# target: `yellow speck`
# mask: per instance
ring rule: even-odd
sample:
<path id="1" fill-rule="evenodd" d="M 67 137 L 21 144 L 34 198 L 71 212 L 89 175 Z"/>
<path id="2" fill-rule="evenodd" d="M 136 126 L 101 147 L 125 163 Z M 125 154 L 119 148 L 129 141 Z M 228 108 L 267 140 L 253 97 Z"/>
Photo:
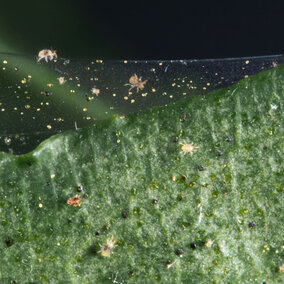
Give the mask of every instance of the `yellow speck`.
<path id="1" fill-rule="evenodd" d="M 159 66 L 162 66 L 164 64 L 161 62 L 159 62 Z"/>
<path id="2" fill-rule="evenodd" d="M 206 241 L 205 244 L 206 247 L 211 247 L 213 243 L 211 239 L 210 239 Z"/>
<path id="3" fill-rule="evenodd" d="M 47 125 L 47 128 L 50 129 L 53 127 L 51 125 Z"/>
<path id="4" fill-rule="evenodd" d="M 249 64 L 249 60 L 247 60 L 246 59 L 245 64 Z"/>
<path id="5" fill-rule="evenodd" d="M 83 108 L 83 111 L 86 112 L 87 110 L 87 108 Z"/>
<path id="6" fill-rule="evenodd" d="M 136 101 L 133 99 L 131 99 L 131 103 L 134 103 Z"/>
<path id="7" fill-rule="evenodd" d="M 39 203 L 39 207 L 42 208 L 43 206 L 43 204 L 41 203 Z"/>
<path id="8" fill-rule="evenodd" d="M 17 107 L 14 107 L 14 110 L 17 110 Z"/>
<path id="9" fill-rule="evenodd" d="M 9 63 L 5 60 L 4 59 L 3 64 L 7 64 Z"/>
<path id="10" fill-rule="evenodd" d="M 204 87 L 201 89 L 206 90 L 206 87 Z"/>
<path id="11" fill-rule="evenodd" d="M 0 107 L 2 104 L 2 102 L 0 102 Z"/>
<path id="12" fill-rule="evenodd" d="M 150 70 L 151 72 L 155 72 L 155 68 L 151 68 Z"/>
<path id="13" fill-rule="evenodd" d="M 4 112 L 5 110 L 5 108 L 2 108 L 1 111 Z"/>
<path id="14" fill-rule="evenodd" d="M 61 245 L 60 242 L 57 242 L 57 246 L 60 246 Z"/>
<path id="15" fill-rule="evenodd" d="M 172 99 L 173 97 L 173 95 L 168 96 Z"/>
<path id="16" fill-rule="evenodd" d="M 70 90 L 70 93 L 75 93 L 75 90 L 71 89 L 73 90 Z"/>
<path id="17" fill-rule="evenodd" d="M 228 165 L 224 164 L 220 166 L 222 167 L 220 168 L 224 168 Z"/>
<path id="18" fill-rule="evenodd" d="M 147 95 L 147 93 L 142 93 L 141 95 L 142 97 L 146 97 Z"/>
<path id="19" fill-rule="evenodd" d="M 120 140 L 118 138 L 117 143 L 120 143 Z"/>
<path id="20" fill-rule="evenodd" d="M 80 84 L 78 82 L 77 86 L 80 87 Z"/>
<path id="21" fill-rule="evenodd" d="M 171 177 L 172 181 L 176 181 L 176 177 L 174 176 Z"/>
<path id="22" fill-rule="evenodd" d="M 113 97 L 116 97 L 116 95 L 117 94 L 113 93 Z"/>
<path id="23" fill-rule="evenodd" d="M 91 117 L 89 116 L 85 118 L 87 119 L 85 120 L 91 120 Z"/>
<path id="24" fill-rule="evenodd" d="M 127 64 L 127 60 L 124 60 L 124 64 Z"/>
<path id="25" fill-rule="evenodd" d="M 22 84 L 26 84 L 26 80 L 25 78 L 22 80 L 21 81 Z"/>
<path id="26" fill-rule="evenodd" d="M 124 100 L 128 100 L 128 97 L 126 96 L 125 95 Z"/>
<path id="27" fill-rule="evenodd" d="M 28 78 L 31 79 L 33 77 L 30 75 L 28 75 Z"/>
<path id="28" fill-rule="evenodd" d="M 51 83 L 48 83 L 47 85 L 48 87 L 52 87 L 55 86 Z"/>
<path id="29" fill-rule="evenodd" d="M 248 78 L 248 75 L 245 75 L 244 78 Z"/>
<path id="30" fill-rule="evenodd" d="M 27 109 L 30 109 L 30 105 L 25 105 L 26 110 Z"/>
<path id="31" fill-rule="evenodd" d="M 278 254 L 279 252 L 279 250 L 276 250 L 275 253 Z"/>
<path id="32" fill-rule="evenodd" d="M 37 111 L 40 111 L 40 108 L 37 108 Z"/>
<path id="33" fill-rule="evenodd" d="M 152 88 L 152 92 L 156 92 L 156 89 Z"/>

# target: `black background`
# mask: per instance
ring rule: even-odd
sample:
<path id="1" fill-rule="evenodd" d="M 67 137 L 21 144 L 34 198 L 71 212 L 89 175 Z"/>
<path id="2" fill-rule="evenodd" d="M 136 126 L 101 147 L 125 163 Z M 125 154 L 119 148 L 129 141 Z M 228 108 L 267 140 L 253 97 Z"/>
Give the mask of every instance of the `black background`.
<path id="1" fill-rule="evenodd" d="M 7 44 L 0 50 L 8 52 L 11 46 L 19 51 L 28 55 L 34 55 L 43 48 L 55 48 L 60 56 L 74 58 L 130 59 L 196 59 L 253 56 L 263 55 L 282 54 L 284 49 L 283 30 L 283 8 L 275 1 L 260 3 L 254 5 L 247 1 L 246 5 L 238 1 L 216 2 L 180 1 L 153 1 L 149 3 L 142 1 L 117 1 L 113 2 L 84 0 L 80 1 L 55 0 L 43 1 L 34 0 L 28 1 L 14 1 L 1 1 L 0 18 L 0 32 L 1 42 Z"/>

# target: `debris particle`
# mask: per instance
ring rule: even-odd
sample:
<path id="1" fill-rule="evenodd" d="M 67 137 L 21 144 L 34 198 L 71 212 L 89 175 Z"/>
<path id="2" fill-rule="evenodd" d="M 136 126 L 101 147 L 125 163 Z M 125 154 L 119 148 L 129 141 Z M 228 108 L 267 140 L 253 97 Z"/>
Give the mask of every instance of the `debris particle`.
<path id="1" fill-rule="evenodd" d="M 176 254 L 180 257 L 184 256 L 183 255 L 183 250 L 181 249 L 177 249 Z"/>
<path id="2" fill-rule="evenodd" d="M 186 118 L 186 114 L 182 114 L 180 117 L 180 120 L 181 122 L 185 120 Z"/>
<path id="3" fill-rule="evenodd" d="M 231 142 L 232 140 L 228 135 L 225 140 L 227 142 Z"/>
<path id="4" fill-rule="evenodd" d="M 204 171 L 206 169 L 204 167 L 200 165 L 199 167 L 198 165 L 198 170 L 200 171 Z"/>
<path id="5" fill-rule="evenodd" d="M 250 229 L 251 228 L 255 227 L 256 223 L 254 222 L 250 222 L 249 225 Z"/>
<path id="6" fill-rule="evenodd" d="M 152 200 L 153 204 L 157 204 L 158 202 L 158 200 L 156 199 L 154 199 Z"/>
<path id="7" fill-rule="evenodd" d="M 176 181 L 176 177 L 174 176 L 172 176 L 171 179 L 172 181 Z"/>
<path id="8" fill-rule="evenodd" d="M 175 264 L 176 260 L 173 262 L 172 262 L 169 260 L 167 260 L 166 265 L 167 269 L 168 269 Z"/>
<path id="9" fill-rule="evenodd" d="M 125 218 L 129 217 L 128 216 L 128 212 L 127 211 L 123 211 L 122 213 L 122 217 Z"/>
<path id="10" fill-rule="evenodd" d="M 72 205 L 72 206 L 76 207 L 81 205 L 81 199 L 79 195 L 75 195 L 75 196 L 68 199 L 67 202 L 68 205 Z"/>
<path id="11" fill-rule="evenodd" d="M 84 198 L 88 198 L 88 194 L 86 192 L 83 196 Z"/>
<path id="12" fill-rule="evenodd" d="M 190 245 L 191 249 L 196 249 L 197 248 L 197 244 L 195 243 L 191 243 Z"/>
<path id="13" fill-rule="evenodd" d="M 174 143 L 178 142 L 178 137 L 174 137 L 172 140 L 173 143 L 174 141 Z"/>
<path id="14" fill-rule="evenodd" d="M 220 151 L 218 151 L 217 153 L 217 157 L 218 155 L 219 157 L 223 155 L 224 154 Z"/>
<path id="15" fill-rule="evenodd" d="M 11 239 L 7 238 L 6 237 L 5 242 L 6 246 L 9 247 L 13 244 L 12 243 Z"/>
<path id="16" fill-rule="evenodd" d="M 94 233 L 96 234 L 94 235 L 99 236 L 100 235 L 100 231 L 98 231 Z"/>
<path id="17" fill-rule="evenodd" d="M 205 243 L 204 245 L 207 247 L 211 247 L 213 243 L 214 242 L 210 239 L 208 239 Z"/>
<path id="18" fill-rule="evenodd" d="M 71 219 L 67 219 L 67 224 L 71 224 L 72 220 Z"/>

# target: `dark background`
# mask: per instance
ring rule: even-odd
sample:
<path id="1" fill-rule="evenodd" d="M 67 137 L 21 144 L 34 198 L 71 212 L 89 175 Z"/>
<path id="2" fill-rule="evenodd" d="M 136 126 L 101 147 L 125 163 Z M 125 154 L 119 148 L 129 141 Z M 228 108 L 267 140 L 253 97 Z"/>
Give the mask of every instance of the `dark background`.
<path id="1" fill-rule="evenodd" d="M 70 58 L 134 59 L 193 59 L 256 56 L 261 55 L 282 54 L 284 49 L 283 30 L 283 9 L 274 1 L 249 5 L 249 0 L 244 6 L 238 1 L 228 1 L 224 4 L 213 1 L 207 2 L 193 1 L 172 1 L 168 3 L 164 1 L 153 1 L 148 4 L 144 1 L 117 1 L 113 2 L 84 0 L 79 1 L 55 0 L 41 1 L 37 0 L 15 1 L 1 1 L 0 8 L 0 51 L 10 52 L 14 51 L 30 55 L 34 55 L 43 48 L 55 48 L 60 56 Z"/>

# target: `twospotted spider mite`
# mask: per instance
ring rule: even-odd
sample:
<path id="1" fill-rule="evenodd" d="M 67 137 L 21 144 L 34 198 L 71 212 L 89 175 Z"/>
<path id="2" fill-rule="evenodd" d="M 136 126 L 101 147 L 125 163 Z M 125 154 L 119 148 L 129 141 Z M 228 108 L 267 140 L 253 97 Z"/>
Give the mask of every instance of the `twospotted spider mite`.
<path id="1" fill-rule="evenodd" d="M 130 86 L 129 91 L 130 91 L 134 88 L 138 89 L 137 90 L 137 93 L 140 92 L 138 91 L 144 89 L 145 86 L 144 86 L 148 80 L 142 81 L 142 77 L 139 77 L 135 74 L 129 78 L 129 83 L 128 83 L 123 86 Z"/>
<path id="2" fill-rule="evenodd" d="M 77 207 L 81 205 L 81 200 L 80 196 L 76 194 L 75 196 L 68 199 L 67 202 L 68 205 L 73 205 L 71 206 Z"/>
<path id="3" fill-rule="evenodd" d="M 117 245 L 114 245 L 116 241 L 116 240 L 113 239 L 113 236 L 110 237 L 112 238 L 107 239 L 107 242 L 106 243 L 100 252 L 101 252 L 102 256 L 106 257 L 110 257 L 111 254 L 113 250 L 116 246 Z"/>
<path id="4" fill-rule="evenodd" d="M 183 154 L 187 154 L 188 152 L 191 156 L 193 152 L 197 150 L 196 149 L 200 148 L 199 147 L 192 145 L 194 144 L 183 142 L 180 143 L 181 147 L 181 153 Z"/>
<path id="5" fill-rule="evenodd" d="M 64 77 L 62 76 L 60 77 L 58 77 L 57 80 L 58 80 L 60 85 L 63 85 L 66 81 Z"/>
<path id="6" fill-rule="evenodd" d="M 56 58 L 57 58 L 57 54 L 55 50 L 44 49 L 42 50 L 38 53 L 38 57 L 37 62 L 42 61 L 40 60 L 45 59 L 45 60 L 47 63 L 49 59 L 51 61 Z"/>

